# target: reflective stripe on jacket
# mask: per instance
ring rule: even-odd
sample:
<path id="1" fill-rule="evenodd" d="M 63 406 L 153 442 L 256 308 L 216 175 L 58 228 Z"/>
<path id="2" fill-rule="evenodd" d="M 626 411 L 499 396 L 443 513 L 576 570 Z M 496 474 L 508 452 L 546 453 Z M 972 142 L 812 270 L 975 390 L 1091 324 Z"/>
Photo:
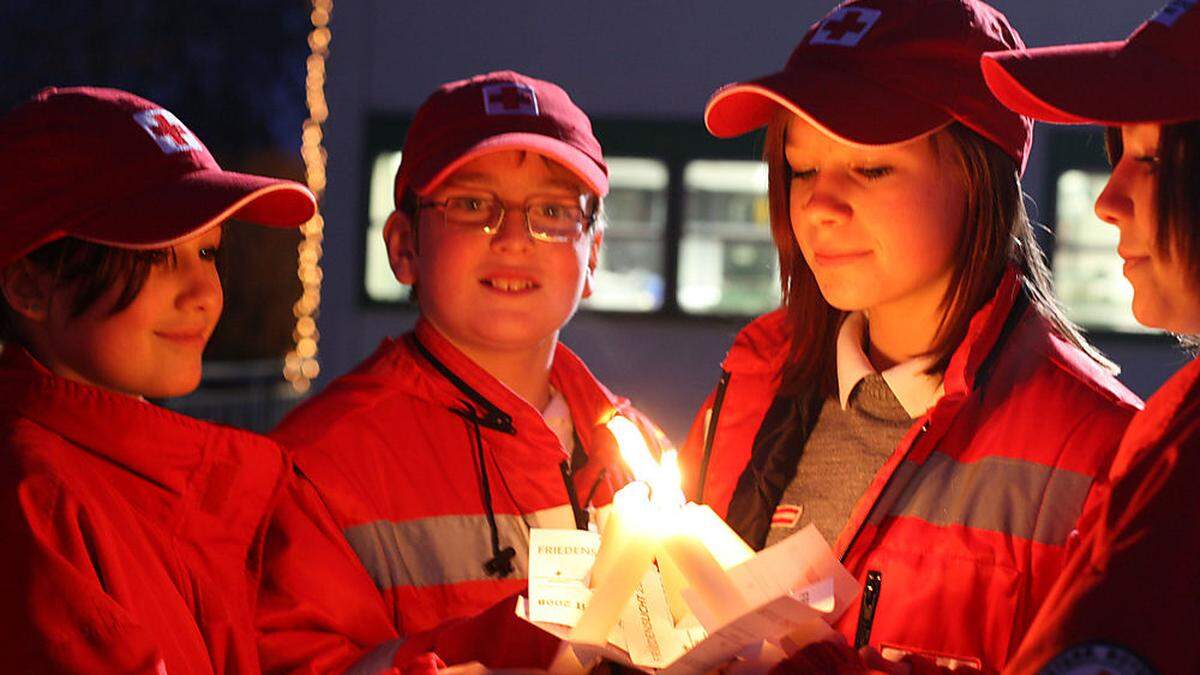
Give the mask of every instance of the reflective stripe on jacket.
<path id="1" fill-rule="evenodd" d="M 524 589 L 529 527 L 576 527 L 564 467 L 577 505 L 605 505 L 626 478 L 612 436 L 602 426 L 617 412 L 635 419 L 651 439 L 666 442 L 660 432 L 625 401 L 606 390 L 569 349 L 559 344 L 552 363 L 551 384 L 567 401 L 580 451 L 573 456 L 543 420 L 541 413 L 467 358 L 423 320 L 412 334 L 385 342 L 371 358 L 291 414 L 275 432 L 275 438 L 294 452 L 295 463 L 334 518 L 343 541 L 330 543 L 305 519 L 279 518 L 272 527 L 278 545 L 266 562 L 276 579 L 295 578 L 290 587 L 269 583 L 270 631 L 264 638 L 264 662 L 272 669 L 296 668 L 295 645 L 328 644 L 320 663 L 343 664 L 373 647 L 370 641 L 385 632 L 403 636 L 429 630 L 448 620 L 473 615 Z M 354 581 L 305 582 L 299 575 L 309 550 L 348 545 L 376 590 L 369 599 L 345 591 L 362 587 Z M 478 457 L 482 445 L 500 548 L 513 547 L 513 573 L 501 578 L 485 569 L 493 554 Z M 376 626 L 380 615 L 386 617 L 387 628 Z"/>
<path id="2" fill-rule="evenodd" d="M 1200 603 L 1200 587 L 1195 580 L 1200 564 L 1200 496 L 1196 496 L 1200 475 L 1200 360 L 1195 360 L 1175 375 L 1147 401 L 1146 407 L 1130 424 L 1114 462 L 1112 491 L 1102 504 L 1099 525 L 1092 530 L 1049 595 L 1015 659 L 1004 672 L 1023 675 L 1035 673 L 1054 663 L 1048 672 L 1064 672 L 1090 664 L 1093 672 L 1134 673 L 1147 666 L 1164 675 L 1200 674 L 1200 643 L 1196 640 Z"/>
<path id="3" fill-rule="evenodd" d="M 1078 540 L 1076 530 L 1089 522 L 1098 491 L 1092 488 L 1096 478 L 1105 476 L 1122 431 L 1140 402 L 1095 362 L 1056 335 L 1022 297 L 1016 273 L 1010 270 L 992 300 L 972 318 L 966 338 L 953 355 L 945 376 L 945 396 L 913 425 L 852 510 L 849 521 L 833 545 L 849 570 L 864 584 L 872 572 L 873 620 L 860 622 L 861 603 L 845 615 L 837 627 L 852 641 L 864 638 L 869 625 L 869 643 L 892 655 L 912 653 L 999 670 L 1008 660 L 1063 566 L 1069 546 Z M 755 441 L 778 388 L 778 377 L 788 350 L 788 334 L 782 309 L 759 318 L 740 333 L 726 359 L 721 391 L 712 393 L 696 419 L 683 453 L 691 494 L 697 494 L 699 467 L 706 466 L 702 496 L 718 513 L 758 533 L 775 508 L 770 496 L 776 470 L 766 458 L 754 455 Z M 760 514 L 730 513 L 731 504 L 756 504 Z M 713 408 L 719 393 L 724 405 Z"/>
<path id="4" fill-rule="evenodd" d="M 51 374 L 18 347 L 9 345 L 0 358 L 0 539 L 4 552 L 0 559 L 0 648 L 6 673 L 132 673 L 184 675 L 259 673 L 253 617 L 254 588 L 268 514 L 283 486 L 288 467 L 280 447 L 264 437 L 182 416 L 133 397 L 70 381 Z"/>

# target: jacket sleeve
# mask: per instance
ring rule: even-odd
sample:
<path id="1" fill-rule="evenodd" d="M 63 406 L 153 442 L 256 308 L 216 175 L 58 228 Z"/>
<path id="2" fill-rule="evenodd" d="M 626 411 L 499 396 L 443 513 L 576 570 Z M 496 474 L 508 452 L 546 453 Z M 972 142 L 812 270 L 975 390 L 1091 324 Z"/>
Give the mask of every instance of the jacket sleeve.
<path id="1" fill-rule="evenodd" d="M 1084 416 L 1065 442 L 1065 452 L 1060 464 L 1067 463 L 1066 454 L 1074 455 L 1076 462 L 1082 457 L 1093 463 L 1086 469 L 1093 477 L 1073 527 L 1063 546 L 1039 546 L 1032 549 L 1033 562 L 1027 601 L 1014 619 L 1014 641 L 1010 648 L 1011 657 L 1018 646 L 1016 641 L 1027 632 L 1036 614 L 1046 603 L 1052 587 L 1068 569 L 1070 558 L 1075 555 L 1089 535 L 1099 524 L 1101 513 L 1111 489 L 1108 475 L 1121 438 L 1134 411 L 1110 408 L 1106 410 L 1094 410 L 1092 414 Z M 1048 508 L 1044 516 L 1053 517 Z"/>
<path id="2" fill-rule="evenodd" d="M 516 613 L 517 594 L 503 600 L 477 615 L 449 621 L 432 630 L 409 637 L 394 655 L 394 666 L 407 670 L 431 653 L 450 666 L 477 662 L 489 669 L 548 669 L 564 643 L 549 633 L 520 618 Z"/>
<path id="3" fill-rule="evenodd" d="M 161 651 L 151 634 L 106 591 L 104 581 L 110 575 L 120 575 L 123 571 L 103 569 L 104 527 L 64 486 L 49 478 L 35 477 L 21 482 L 5 498 L 2 517 L 4 549 L 0 586 L 0 617 L 0 651 L 8 672 L 67 673 L 161 673 L 165 667 Z"/>
<path id="4" fill-rule="evenodd" d="M 1200 419 L 1190 419 L 1173 439 L 1137 456 L 1129 470 L 1118 476 L 1102 508 L 1098 524 L 1088 535 L 1053 588 L 1006 673 L 1036 673 L 1057 656 L 1079 660 L 1090 643 L 1104 643 L 1108 652 L 1123 660 L 1132 670 L 1135 660 L 1148 660 L 1151 671 L 1166 673 L 1200 672 L 1200 645 L 1195 638 L 1195 620 L 1200 611 L 1200 591 L 1193 577 L 1200 560 L 1200 514 L 1195 489 L 1200 470 Z"/>
<path id="5" fill-rule="evenodd" d="M 351 549 L 311 483 L 297 471 L 272 517 L 264 548 L 263 573 L 256 614 L 261 664 L 265 673 L 312 673 L 337 672 L 398 636 L 380 594 Z"/>

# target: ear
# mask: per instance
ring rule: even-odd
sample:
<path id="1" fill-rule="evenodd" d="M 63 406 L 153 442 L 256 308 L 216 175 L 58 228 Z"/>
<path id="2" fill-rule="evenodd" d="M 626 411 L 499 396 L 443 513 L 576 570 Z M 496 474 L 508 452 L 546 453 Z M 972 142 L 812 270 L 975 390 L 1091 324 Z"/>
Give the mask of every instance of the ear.
<path id="1" fill-rule="evenodd" d="M 416 226 L 407 215 L 397 210 L 390 215 L 385 225 L 384 232 L 384 238 L 390 265 L 397 280 L 401 283 L 407 285 L 414 285 L 417 280 L 417 239 Z"/>
<path id="2" fill-rule="evenodd" d="M 48 276 L 27 259 L 22 258 L 0 269 L 0 291 L 10 308 L 19 316 L 36 323 L 44 322 L 47 318 L 52 292 L 52 285 Z"/>
<path id="3" fill-rule="evenodd" d="M 603 240 L 603 231 L 593 230 L 590 243 L 588 245 L 588 260 L 585 275 L 582 296 L 584 298 L 590 297 L 594 290 L 594 285 L 595 281 L 594 277 L 596 268 L 598 264 L 599 251 Z"/>

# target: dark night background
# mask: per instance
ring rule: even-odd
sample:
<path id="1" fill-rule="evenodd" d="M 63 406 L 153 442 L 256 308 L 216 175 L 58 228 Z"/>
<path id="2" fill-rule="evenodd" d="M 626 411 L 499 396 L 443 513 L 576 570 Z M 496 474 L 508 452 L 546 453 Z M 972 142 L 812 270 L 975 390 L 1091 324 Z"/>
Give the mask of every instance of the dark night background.
<path id="1" fill-rule="evenodd" d="M 304 86 L 310 4 L 303 0 L 104 0 L 49 2 L 44 0 L 4 0 L 0 5 L 0 109 L 7 111 L 45 86 L 97 85 L 126 89 L 169 108 L 203 140 L 223 168 L 304 180 L 299 154 L 301 124 L 307 116 Z M 227 309 L 206 355 L 215 359 L 279 358 L 291 345 L 291 307 L 301 290 L 294 271 L 299 233 L 236 225 L 227 229 L 223 275 Z"/>

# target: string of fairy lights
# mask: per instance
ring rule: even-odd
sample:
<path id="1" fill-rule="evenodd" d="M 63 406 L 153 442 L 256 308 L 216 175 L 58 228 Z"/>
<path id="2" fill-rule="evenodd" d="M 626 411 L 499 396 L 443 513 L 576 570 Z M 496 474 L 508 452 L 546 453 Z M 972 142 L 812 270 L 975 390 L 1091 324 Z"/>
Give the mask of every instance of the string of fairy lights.
<path id="1" fill-rule="evenodd" d="M 294 347 L 285 357 L 283 375 L 297 393 L 304 394 L 321 370 L 317 359 L 319 336 L 316 321 L 321 299 L 322 270 L 319 263 L 322 253 L 324 221 L 319 210 L 301 229 L 303 238 L 298 247 L 298 276 L 302 286 L 302 295 L 292 307 L 296 321 L 293 333 Z M 313 28 L 307 37 L 311 55 L 307 58 L 306 101 L 309 115 L 303 124 L 301 154 L 304 162 L 307 186 L 321 202 L 327 182 L 326 169 L 327 152 L 323 146 L 323 125 L 329 114 L 325 95 L 326 65 L 331 37 L 329 25 L 333 7 L 333 0 L 313 0 L 310 18 Z"/>

